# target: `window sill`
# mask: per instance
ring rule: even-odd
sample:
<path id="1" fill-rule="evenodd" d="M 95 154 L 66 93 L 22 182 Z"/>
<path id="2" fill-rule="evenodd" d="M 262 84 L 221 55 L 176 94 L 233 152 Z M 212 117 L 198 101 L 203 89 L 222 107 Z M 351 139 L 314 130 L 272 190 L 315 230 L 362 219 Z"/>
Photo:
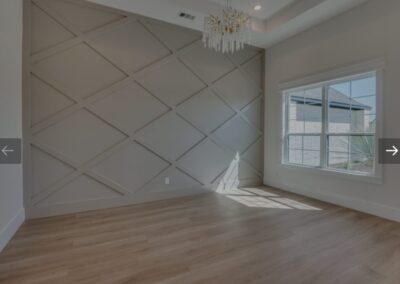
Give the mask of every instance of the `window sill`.
<path id="1" fill-rule="evenodd" d="M 381 170 L 379 167 L 377 170 L 377 175 L 372 175 L 360 173 L 351 173 L 338 170 L 320 168 L 303 166 L 302 165 L 286 164 L 281 163 L 281 167 L 286 169 L 305 172 L 306 173 L 312 173 L 324 175 L 348 180 L 368 183 L 377 184 L 383 184 L 383 180 Z"/>

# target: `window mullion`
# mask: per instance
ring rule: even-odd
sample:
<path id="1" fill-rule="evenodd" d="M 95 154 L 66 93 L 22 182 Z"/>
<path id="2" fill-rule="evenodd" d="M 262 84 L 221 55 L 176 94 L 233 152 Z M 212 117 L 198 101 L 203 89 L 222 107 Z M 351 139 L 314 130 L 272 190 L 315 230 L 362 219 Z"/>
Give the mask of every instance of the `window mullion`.
<path id="1" fill-rule="evenodd" d="M 350 101 L 349 106 L 350 104 L 349 115 L 349 132 L 352 132 L 352 126 L 353 120 L 352 107 L 353 109 L 352 103 L 353 105 L 352 100 L 353 95 L 352 93 L 353 85 L 353 81 L 350 81 Z M 352 152 L 351 154 L 352 145 L 351 147 L 352 141 L 352 136 L 349 135 L 348 138 L 348 159 L 347 170 L 350 170 L 352 166 L 351 164 L 352 162 Z"/>
<path id="2" fill-rule="evenodd" d="M 288 94 L 285 94 L 284 97 L 284 109 L 285 113 L 284 124 L 284 138 L 283 136 L 284 142 L 284 148 L 283 158 L 286 164 L 289 160 L 289 119 L 290 119 L 289 115 L 290 100 Z"/>
<path id="3" fill-rule="evenodd" d="M 327 141 L 328 140 L 327 135 L 328 117 L 327 100 L 328 102 L 327 88 L 328 90 L 327 85 L 324 85 L 322 91 L 322 123 L 320 147 L 320 167 L 323 168 L 327 168 L 327 158 L 328 154 L 327 152 L 328 148 Z"/>

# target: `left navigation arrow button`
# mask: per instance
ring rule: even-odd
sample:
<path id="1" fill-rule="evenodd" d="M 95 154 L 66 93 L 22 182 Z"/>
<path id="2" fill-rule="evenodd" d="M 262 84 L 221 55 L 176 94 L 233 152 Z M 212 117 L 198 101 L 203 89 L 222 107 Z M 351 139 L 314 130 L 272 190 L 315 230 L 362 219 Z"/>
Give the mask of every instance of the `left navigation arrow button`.
<path id="1" fill-rule="evenodd" d="M 15 138 L 0 138 L 0 164 L 20 164 L 22 159 L 22 147 L 21 139 Z"/>
<path id="2" fill-rule="evenodd" d="M 12 149 L 8 149 L 8 145 L 5 145 L 1 151 L 5 156 L 8 156 L 9 151 L 10 152 L 14 152 L 14 150 Z"/>

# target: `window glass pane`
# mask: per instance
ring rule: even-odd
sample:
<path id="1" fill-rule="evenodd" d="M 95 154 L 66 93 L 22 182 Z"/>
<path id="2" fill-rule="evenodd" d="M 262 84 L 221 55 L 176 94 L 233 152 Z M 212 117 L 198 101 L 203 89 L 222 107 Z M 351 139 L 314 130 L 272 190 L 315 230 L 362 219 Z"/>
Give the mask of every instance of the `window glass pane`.
<path id="1" fill-rule="evenodd" d="M 303 147 L 305 150 L 309 150 L 318 151 L 320 150 L 320 136 L 304 136 L 303 140 L 304 142 L 302 143 L 304 143 Z"/>
<path id="2" fill-rule="evenodd" d="M 350 142 L 351 140 L 350 155 L 350 169 L 356 171 L 364 172 L 368 173 L 373 172 L 374 166 L 375 142 L 375 136 L 352 136 Z"/>
<path id="3" fill-rule="evenodd" d="M 304 96 L 301 96 L 297 93 L 295 93 L 290 95 L 289 99 L 290 103 L 289 108 L 289 133 L 304 133 Z"/>
<path id="4" fill-rule="evenodd" d="M 355 80 L 339 84 L 329 86 L 328 91 L 328 100 L 329 104 L 328 109 L 328 131 L 331 133 L 361 133 L 368 132 L 370 133 L 375 131 L 375 123 L 371 124 L 370 115 L 376 115 L 376 77 L 369 77 L 358 80 Z"/>
<path id="5" fill-rule="evenodd" d="M 289 163 L 301 165 L 312 166 L 320 166 L 320 136 L 295 135 L 289 135 L 289 148 L 288 152 L 289 156 Z"/>
<path id="6" fill-rule="evenodd" d="M 351 112 L 351 98 L 349 97 L 350 91 L 350 83 L 343 84 L 338 84 L 346 86 L 346 88 L 342 86 L 339 88 L 331 86 L 328 89 L 328 124 L 328 131 L 332 133 L 341 133 L 350 132 Z M 346 94 L 337 90 L 342 90 L 346 91 Z"/>
<path id="7" fill-rule="evenodd" d="M 292 149 L 296 149 L 300 150 L 303 149 L 303 137 L 301 136 L 294 135 L 290 135 L 289 138 L 289 148 Z"/>
<path id="8" fill-rule="evenodd" d="M 288 161 L 289 159 L 289 163 L 302 165 L 302 150 L 289 150 L 288 155 L 289 153 Z"/>
<path id="9" fill-rule="evenodd" d="M 303 164 L 308 166 L 312 166 L 315 167 L 320 165 L 320 152 L 318 151 L 312 151 L 304 150 L 303 155 Z"/>
<path id="10" fill-rule="evenodd" d="M 347 136 L 331 136 L 329 137 L 328 146 L 328 165 L 330 168 L 339 169 L 348 169 L 349 157 L 348 153 L 349 149 L 349 137 Z"/>
<path id="11" fill-rule="evenodd" d="M 351 84 L 351 97 L 354 98 L 358 98 L 358 97 L 374 95 L 376 94 L 376 78 L 377 77 L 373 76 L 371 77 L 365 78 L 358 80 L 353 80 Z"/>
<path id="12" fill-rule="evenodd" d="M 353 80 L 351 83 L 352 111 L 351 114 L 351 132 L 360 133 L 374 133 L 376 124 L 375 122 L 376 118 L 376 76 L 365 78 L 358 80 Z"/>
<path id="13" fill-rule="evenodd" d="M 309 89 L 305 91 L 304 99 L 305 97 L 304 109 L 305 133 L 320 133 L 322 130 L 322 87 L 317 88 Z"/>
<path id="14" fill-rule="evenodd" d="M 375 138 L 373 135 L 367 136 L 329 136 L 329 143 L 328 164 L 330 168 L 348 170 L 369 173 L 373 172 L 374 168 L 375 144 Z"/>

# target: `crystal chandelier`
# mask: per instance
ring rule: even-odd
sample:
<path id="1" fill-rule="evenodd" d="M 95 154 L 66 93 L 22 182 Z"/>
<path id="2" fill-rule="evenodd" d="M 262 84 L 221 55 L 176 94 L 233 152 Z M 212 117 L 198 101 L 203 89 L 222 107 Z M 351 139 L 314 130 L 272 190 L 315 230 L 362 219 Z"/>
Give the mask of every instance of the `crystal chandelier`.
<path id="1" fill-rule="evenodd" d="M 204 19 L 204 25 L 203 40 L 204 46 L 223 53 L 228 52 L 234 52 L 243 49 L 245 42 L 250 39 L 251 27 L 251 21 L 249 16 L 242 12 L 232 8 L 230 0 L 227 0 L 227 4 L 225 9 L 223 9 L 221 15 L 210 15 Z"/>

